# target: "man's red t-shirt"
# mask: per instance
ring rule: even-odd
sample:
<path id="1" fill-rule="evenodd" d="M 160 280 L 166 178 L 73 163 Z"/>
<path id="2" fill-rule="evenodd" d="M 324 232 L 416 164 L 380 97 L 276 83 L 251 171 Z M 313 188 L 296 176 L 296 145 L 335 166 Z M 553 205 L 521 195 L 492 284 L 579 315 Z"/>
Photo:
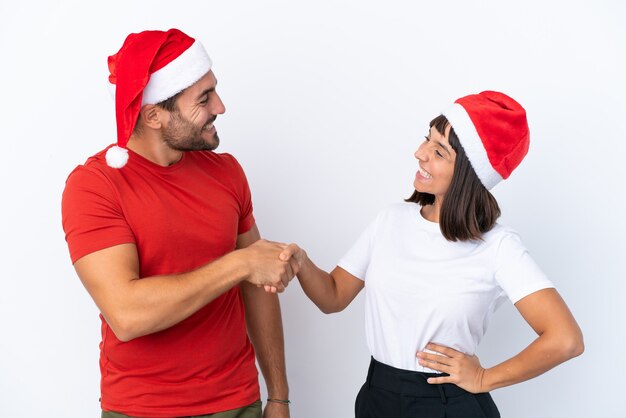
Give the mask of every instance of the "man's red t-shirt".
<path id="1" fill-rule="evenodd" d="M 129 162 L 121 170 L 106 166 L 104 150 L 89 159 L 71 173 L 67 180 L 62 202 L 63 224 L 72 262 L 92 252 L 123 243 L 134 243 L 137 247 L 140 266 L 140 277 L 181 273 L 196 269 L 235 249 L 238 235 L 248 231 L 254 224 L 250 191 L 243 170 L 232 155 L 201 151 L 185 152 L 181 160 L 170 167 L 158 166 L 129 150 Z M 253 348 L 247 336 L 242 298 L 238 286 L 222 295 L 188 318 L 171 328 L 126 342 L 118 340 L 102 316 L 102 337 L 100 356 L 102 409 L 134 416 L 164 417 L 208 414 L 242 407 L 259 399 L 260 395 Z"/>

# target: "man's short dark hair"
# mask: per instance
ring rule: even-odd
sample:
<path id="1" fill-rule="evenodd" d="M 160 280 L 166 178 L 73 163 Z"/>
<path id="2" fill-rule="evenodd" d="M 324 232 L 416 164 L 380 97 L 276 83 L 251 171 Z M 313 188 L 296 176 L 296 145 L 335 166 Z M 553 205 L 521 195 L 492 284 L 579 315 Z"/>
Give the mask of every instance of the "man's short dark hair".
<path id="1" fill-rule="evenodd" d="M 177 104 L 177 100 L 183 92 L 184 90 L 167 99 L 156 104 L 156 106 L 160 107 L 170 112 L 178 112 L 179 110 Z"/>

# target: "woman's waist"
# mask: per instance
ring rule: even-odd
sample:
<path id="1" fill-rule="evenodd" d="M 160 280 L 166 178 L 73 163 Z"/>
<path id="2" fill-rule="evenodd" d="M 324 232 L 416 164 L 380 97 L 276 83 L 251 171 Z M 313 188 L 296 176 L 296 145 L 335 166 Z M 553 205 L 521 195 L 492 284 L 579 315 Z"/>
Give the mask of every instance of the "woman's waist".
<path id="1" fill-rule="evenodd" d="M 454 397 L 464 395 L 470 393 L 453 384 L 448 383 L 442 384 L 431 384 L 426 381 L 429 377 L 445 376 L 446 374 L 433 373 L 409 370 L 396 368 L 376 360 L 372 356 L 368 372 L 367 383 L 368 385 L 406 396 L 427 397 Z"/>
<path id="2" fill-rule="evenodd" d="M 376 360 L 387 365 L 401 370 L 426 373 L 440 373 L 436 371 L 420 365 L 416 356 L 418 352 L 423 351 L 438 354 L 440 354 L 426 348 L 427 344 L 433 343 L 451 348 L 455 350 L 471 356 L 476 352 L 477 344 L 472 338 L 456 338 L 444 337 L 434 334 L 425 336 L 403 335 L 399 337 L 388 335 L 371 335 L 367 332 L 367 342 L 370 353 Z"/>

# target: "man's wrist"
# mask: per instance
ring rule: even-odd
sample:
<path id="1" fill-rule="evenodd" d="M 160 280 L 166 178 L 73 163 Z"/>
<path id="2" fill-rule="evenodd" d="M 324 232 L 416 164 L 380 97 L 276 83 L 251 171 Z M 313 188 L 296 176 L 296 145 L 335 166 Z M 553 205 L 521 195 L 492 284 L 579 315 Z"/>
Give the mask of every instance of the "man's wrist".
<path id="1" fill-rule="evenodd" d="M 245 254 L 245 248 L 232 251 L 223 257 L 228 259 L 224 260 L 231 265 L 234 273 L 233 276 L 237 282 L 237 284 L 241 283 L 247 280 L 250 274 L 250 267 L 247 258 Z"/>
<path id="2" fill-rule="evenodd" d="M 268 398 L 277 399 L 288 399 L 289 397 L 289 389 L 285 386 L 281 385 L 277 385 L 278 387 L 271 389 L 268 388 L 267 392 L 267 396 Z"/>
<path id="3" fill-rule="evenodd" d="M 272 387 L 267 387 L 267 398 L 274 399 L 278 399 L 289 400 L 289 390 L 285 380 L 285 384 L 271 385 Z"/>
<path id="4" fill-rule="evenodd" d="M 274 398 L 268 397 L 267 400 L 268 403 L 274 403 L 283 405 L 288 406 L 292 403 L 291 402 L 288 398 Z"/>

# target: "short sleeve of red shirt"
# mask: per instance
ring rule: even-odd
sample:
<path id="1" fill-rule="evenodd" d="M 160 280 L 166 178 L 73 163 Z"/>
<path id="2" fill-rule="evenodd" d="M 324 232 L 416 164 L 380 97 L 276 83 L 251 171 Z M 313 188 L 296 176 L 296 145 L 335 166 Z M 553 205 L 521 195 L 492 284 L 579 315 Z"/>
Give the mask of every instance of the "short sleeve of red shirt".
<path id="1" fill-rule="evenodd" d="M 236 177 L 237 183 L 233 185 L 239 194 L 239 198 L 241 214 L 239 222 L 238 233 L 242 234 L 249 231 L 255 223 L 253 213 L 252 198 L 248 182 L 242 167 L 232 155 L 225 153 L 221 155 L 230 160 L 236 170 L 240 175 Z"/>
<path id="2" fill-rule="evenodd" d="M 118 203 L 119 199 L 105 176 L 84 166 L 79 166 L 68 177 L 62 199 L 62 222 L 70 252 L 72 263 L 90 253 L 116 245 L 127 243 L 135 243 L 135 239 Z"/>

